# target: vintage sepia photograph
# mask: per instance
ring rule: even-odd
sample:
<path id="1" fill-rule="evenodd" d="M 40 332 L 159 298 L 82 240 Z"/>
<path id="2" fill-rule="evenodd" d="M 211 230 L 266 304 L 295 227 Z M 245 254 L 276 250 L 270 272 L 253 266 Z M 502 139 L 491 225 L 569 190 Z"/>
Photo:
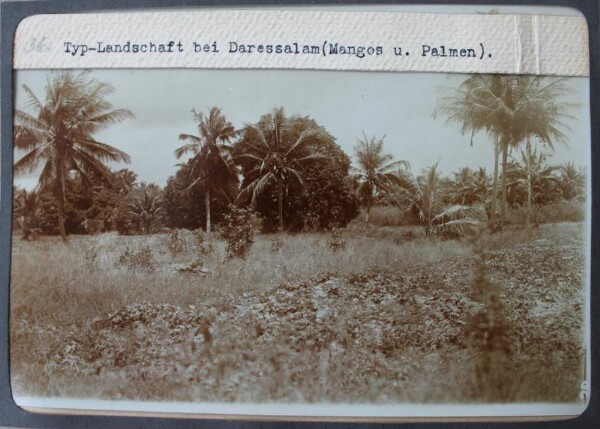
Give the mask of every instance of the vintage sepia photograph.
<path id="1" fill-rule="evenodd" d="M 16 401 L 35 398 L 67 398 L 185 403 L 280 404 L 451 404 L 585 403 L 588 353 L 590 120 L 589 78 L 498 74 L 404 73 L 301 70 L 72 69 L 15 71 L 13 230 L 10 295 L 10 354 L 11 384 Z"/>

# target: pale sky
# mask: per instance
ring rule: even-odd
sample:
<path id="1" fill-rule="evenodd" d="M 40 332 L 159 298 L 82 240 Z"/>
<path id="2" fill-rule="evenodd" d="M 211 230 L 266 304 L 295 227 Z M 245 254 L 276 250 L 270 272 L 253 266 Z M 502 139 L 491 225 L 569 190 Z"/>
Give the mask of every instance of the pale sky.
<path id="1" fill-rule="evenodd" d="M 132 160 L 130 165 L 113 165 L 113 169 L 127 166 L 138 174 L 139 180 L 164 185 L 168 177 L 176 172 L 176 159 L 173 152 L 179 146 L 178 135 L 182 133 L 198 134 L 189 111 L 193 108 L 205 111 L 216 105 L 236 127 L 255 122 L 275 106 L 284 106 L 287 115 L 309 115 L 329 131 L 347 154 L 353 157 L 353 148 L 364 131 L 369 136 L 385 137 L 385 149 L 398 160 L 409 160 L 415 174 L 438 161 L 443 172 L 449 173 L 463 166 L 492 168 L 493 158 L 492 144 L 486 135 L 477 135 L 471 148 L 469 135 L 462 136 L 456 124 L 446 124 L 443 118 L 432 119 L 441 86 L 456 86 L 464 79 L 464 75 L 436 73 L 410 73 L 250 70 L 187 70 L 173 69 L 151 70 L 102 69 L 93 71 L 94 78 L 114 85 L 115 93 L 109 97 L 115 108 L 128 108 L 136 117 L 96 135 L 97 140 L 113 145 L 129 154 Z M 590 160 L 589 78 L 570 78 L 569 85 L 573 91 L 568 100 L 582 105 L 575 113 L 579 120 L 570 122 L 569 146 L 559 146 L 549 159 L 550 163 L 574 162 L 587 167 Z M 564 15 L 581 15 L 576 9 L 548 6 L 370 5 L 312 6 L 291 7 L 287 9 L 318 9 L 365 10 L 450 13 L 509 13 Z M 17 108 L 26 110 L 26 101 L 21 85 L 26 84 L 42 99 L 49 70 L 20 70 L 15 72 Z M 35 187 L 37 176 L 16 177 L 15 184 L 29 188 Z"/>
<path id="2" fill-rule="evenodd" d="M 110 83 L 116 88 L 110 99 L 114 107 L 131 109 L 135 117 L 97 134 L 96 138 L 129 153 L 132 161 L 128 167 L 137 173 L 139 180 L 165 185 L 167 178 L 175 173 L 177 161 L 173 151 L 182 144 L 177 140 L 180 133 L 198 134 L 190 113 L 192 108 L 204 111 L 216 105 L 236 127 L 255 122 L 275 106 L 283 106 L 287 115 L 308 115 L 326 128 L 345 152 L 351 156 L 358 137 L 364 132 L 369 136 L 385 137 L 385 150 L 398 159 L 408 160 L 416 173 L 438 161 L 443 172 L 449 173 L 463 166 L 477 167 L 483 166 L 492 172 L 493 154 L 490 138 L 483 134 L 475 136 L 473 147 L 470 146 L 470 135 L 461 135 L 456 124 L 445 124 L 445 118 L 432 116 L 442 86 L 457 86 L 466 76 L 457 74 L 312 71 L 246 70 L 183 70 L 177 69 L 139 70 L 95 70 L 92 76 L 101 81 Z M 550 163 L 574 162 L 585 167 L 590 159 L 589 79 L 585 78 L 570 78 L 568 84 L 573 91 L 568 100 L 580 103 L 581 107 L 575 112 L 578 119 L 570 122 L 569 146 L 556 146 L 556 151 L 549 159 Z M 42 99 L 48 71 L 28 70 L 16 72 L 17 93 L 16 108 L 27 109 L 21 85 L 27 85 Z M 36 185 L 36 176 L 16 177 L 16 184 L 30 188 Z"/>

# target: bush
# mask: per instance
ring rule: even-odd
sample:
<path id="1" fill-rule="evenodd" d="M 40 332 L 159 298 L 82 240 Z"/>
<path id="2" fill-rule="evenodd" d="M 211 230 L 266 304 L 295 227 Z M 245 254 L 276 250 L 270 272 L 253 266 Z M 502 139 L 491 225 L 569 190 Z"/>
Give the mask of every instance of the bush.
<path id="1" fill-rule="evenodd" d="M 273 254 L 277 254 L 282 249 L 283 245 L 283 238 L 281 233 L 277 233 L 270 238 L 270 253 Z"/>
<path id="2" fill-rule="evenodd" d="M 221 236 L 227 242 L 226 249 L 229 258 L 235 257 L 244 259 L 251 247 L 254 241 L 254 235 L 253 214 L 251 210 L 230 206 L 229 213 L 225 215 L 224 225 L 221 228 Z"/>
<path id="3" fill-rule="evenodd" d="M 168 248 L 171 255 L 174 256 L 181 254 L 184 250 L 185 247 L 183 238 L 177 229 L 173 229 L 169 234 L 168 239 Z"/>
<path id="4" fill-rule="evenodd" d="M 210 242 L 206 240 L 205 233 L 201 228 L 194 231 L 194 235 L 196 242 L 196 251 L 199 256 L 206 256 L 211 254 L 215 250 Z"/>
<path id="5" fill-rule="evenodd" d="M 117 267 L 123 267 L 131 269 L 140 269 L 153 270 L 155 263 L 153 254 L 152 249 L 148 246 L 143 246 L 140 250 L 136 251 L 131 251 L 128 247 L 120 256 L 116 263 Z"/>
<path id="6" fill-rule="evenodd" d="M 330 233 L 330 239 L 328 244 L 330 249 L 334 252 L 345 249 L 346 245 L 346 240 L 342 240 L 342 229 L 338 227 L 332 227 Z"/>

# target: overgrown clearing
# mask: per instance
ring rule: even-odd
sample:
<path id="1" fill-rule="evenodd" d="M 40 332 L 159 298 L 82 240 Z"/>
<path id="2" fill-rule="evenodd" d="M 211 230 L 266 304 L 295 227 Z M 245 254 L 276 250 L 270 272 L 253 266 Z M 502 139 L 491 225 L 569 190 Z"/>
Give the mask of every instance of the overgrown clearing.
<path id="1" fill-rule="evenodd" d="M 173 271 L 172 265 L 188 263 L 199 253 L 191 233 L 181 233 L 181 244 L 175 251 L 168 234 L 136 237 L 111 235 L 72 237 L 69 245 L 59 245 L 57 237 L 43 237 L 38 242 L 14 241 L 11 292 L 11 356 L 12 386 L 17 395 L 64 396 L 194 401 L 445 402 L 479 401 L 488 397 L 477 385 L 475 366 L 482 352 L 470 342 L 464 328 L 480 306 L 470 298 L 476 262 L 469 242 L 425 237 L 405 227 L 350 229 L 343 232 L 346 247 L 332 252 L 327 234 L 283 235 L 281 248 L 273 248 L 273 236 L 259 234 L 246 259 L 225 259 L 224 243 L 217 240 L 200 262 L 208 274 L 190 274 Z M 576 401 L 583 376 L 584 262 L 584 226 L 576 223 L 542 225 L 532 230 L 511 229 L 481 238 L 486 254 L 486 273 L 500 288 L 513 352 L 509 361 L 492 371 L 496 379 L 511 380 L 504 401 Z M 127 267 L 122 256 L 126 251 L 143 259 Z M 498 388 L 491 380 L 488 389 Z"/>

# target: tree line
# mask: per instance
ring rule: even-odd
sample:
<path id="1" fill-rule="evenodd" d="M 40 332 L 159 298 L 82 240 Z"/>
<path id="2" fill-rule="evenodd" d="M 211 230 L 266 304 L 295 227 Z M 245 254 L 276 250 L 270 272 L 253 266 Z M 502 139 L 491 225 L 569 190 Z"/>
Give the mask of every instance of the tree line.
<path id="1" fill-rule="evenodd" d="M 549 166 L 546 153 L 557 143 L 566 143 L 565 131 L 575 105 L 560 101 L 568 92 L 564 79 L 523 76 L 482 75 L 469 76 L 459 87 L 442 90 L 436 113 L 459 125 L 463 134 L 487 133 L 494 148 L 494 172 L 490 175 L 483 169 L 464 168 L 445 178 L 435 164 L 419 175 L 412 174 L 407 160 L 396 160 L 385 151 L 383 139 L 362 134 L 355 146 L 355 165 L 326 130 L 308 116 L 287 116 L 282 108 L 275 108 L 253 123 L 236 128 L 216 106 L 206 112 L 190 111 L 198 133 L 180 135 L 181 146 L 173 151 L 177 159 L 187 157 L 164 187 L 138 182 L 136 174 L 128 169 L 113 171 L 105 165 L 109 162 L 130 162 L 129 155 L 93 137 L 96 132 L 134 116 L 128 109 L 115 109 L 106 99 L 114 87 L 97 81 L 86 72 L 54 72 L 48 80 L 43 102 L 26 86 L 22 87 L 29 98 L 28 111 L 15 110 L 14 146 L 25 154 L 15 162 L 15 174 L 39 172 L 38 186 L 32 191 L 14 189 L 14 223 L 27 239 L 39 234 L 58 234 L 67 242 L 67 234 L 117 231 L 122 234 L 148 234 L 167 228 L 203 229 L 210 235 L 213 225 L 221 223 L 232 206 L 251 208 L 262 221 L 263 231 L 324 230 L 347 225 L 363 208 L 365 225 L 369 223 L 371 208 L 377 205 L 396 205 L 430 234 L 439 231 L 458 233 L 484 219 L 495 229 L 506 222 L 506 206 L 527 206 L 526 226 L 530 226 L 534 206 L 565 200 L 584 198 L 584 172 L 572 164 Z"/>

